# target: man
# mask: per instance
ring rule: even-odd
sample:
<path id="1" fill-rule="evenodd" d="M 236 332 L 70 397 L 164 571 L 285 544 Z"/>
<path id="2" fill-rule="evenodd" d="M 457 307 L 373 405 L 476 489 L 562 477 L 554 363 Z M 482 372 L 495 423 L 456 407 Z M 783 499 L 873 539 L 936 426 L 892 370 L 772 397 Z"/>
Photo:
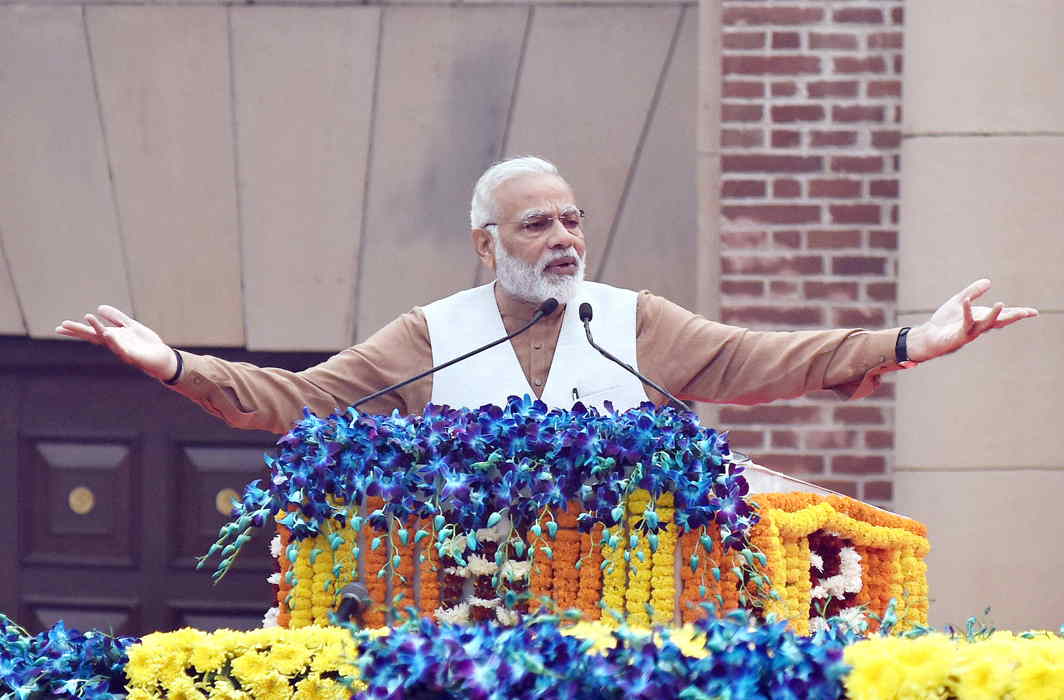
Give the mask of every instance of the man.
<path id="1" fill-rule="evenodd" d="M 585 300 L 594 306 L 596 341 L 681 398 L 716 402 L 759 403 L 829 387 L 848 399 L 871 394 L 883 373 L 950 353 L 987 331 L 1038 315 L 1036 309 L 971 306 L 990 286 L 989 280 L 979 280 L 945 302 L 928 321 L 912 329 L 815 331 L 784 333 L 756 332 L 711 322 L 648 292 L 639 293 L 583 281 L 585 249 L 582 215 L 572 191 L 553 165 L 535 157 L 506 160 L 487 170 L 475 186 L 471 209 L 472 242 L 477 256 L 497 276 L 494 283 L 462 292 L 406 313 L 366 340 L 301 373 L 258 367 L 170 349 L 156 333 L 113 307 L 102 306 L 83 323 L 66 320 L 56 329 L 59 334 L 103 345 L 127 362 L 168 385 L 235 427 L 286 432 L 307 405 L 319 415 L 342 409 L 369 394 L 519 328 L 531 318 L 541 301 L 554 296 L 563 306 L 516 339 L 364 405 L 369 412 L 420 412 L 427 402 L 474 406 L 489 402 L 502 403 L 509 394 L 534 394 L 553 406 L 568 407 L 576 400 L 595 406 L 608 399 L 621 410 L 648 398 L 660 404 L 665 399 L 587 346 L 576 309 Z"/>

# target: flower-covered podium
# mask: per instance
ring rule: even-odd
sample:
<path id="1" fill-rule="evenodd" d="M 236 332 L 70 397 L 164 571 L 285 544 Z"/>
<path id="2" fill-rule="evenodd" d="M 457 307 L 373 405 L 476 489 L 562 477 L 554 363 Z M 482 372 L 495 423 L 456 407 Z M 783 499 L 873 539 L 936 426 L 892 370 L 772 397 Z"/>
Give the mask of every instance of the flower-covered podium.
<path id="1" fill-rule="evenodd" d="M 532 612 L 578 609 L 584 620 L 636 626 L 675 625 L 738 608 L 789 621 L 796 633 L 807 634 L 832 616 L 882 615 L 891 599 L 896 601 L 901 629 L 926 624 L 926 532 L 921 524 L 842 496 L 807 493 L 750 495 L 743 464 L 734 462 L 724 435 L 699 425 L 696 415 L 648 405 L 623 413 L 549 410 L 540 402 L 512 397 L 506 405 L 471 410 L 429 406 L 422 416 L 373 416 L 354 412 L 322 418 L 308 414 L 280 443 L 280 455 L 268 459 L 270 482 L 250 484 L 208 556 L 222 556 L 214 576 L 223 576 L 253 527 L 277 526 L 276 624 L 291 628 L 328 624 L 344 586 L 361 581 L 372 602 L 360 622 L 374 628 L 412 613 L 446 622 L 495 621 L 507 625 Z"/>

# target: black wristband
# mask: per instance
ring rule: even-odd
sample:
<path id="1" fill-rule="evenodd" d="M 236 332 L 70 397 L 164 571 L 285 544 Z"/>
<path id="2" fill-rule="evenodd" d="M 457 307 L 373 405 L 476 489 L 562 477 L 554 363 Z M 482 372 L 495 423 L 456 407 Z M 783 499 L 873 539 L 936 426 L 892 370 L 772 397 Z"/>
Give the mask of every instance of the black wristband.
<path id="1" fill-rule="evenodd" d="M 895 350 L 895 361 L 899 364 L 909 361 L 907 346 L 907 337 L 908 333 L 911 329 L 911 327 L 903 327 L 899 332 L 897 338 Z"/>
<path id="2" fill-rule="evenodd" d="M 177 366 L 174 374 L 170 379 L 162 381 L 165 385 L 174 385 L 179 379 L 183 370 L 183 360 L 181 355 L 175 348 L 171 348 L 177 360 Z"/>

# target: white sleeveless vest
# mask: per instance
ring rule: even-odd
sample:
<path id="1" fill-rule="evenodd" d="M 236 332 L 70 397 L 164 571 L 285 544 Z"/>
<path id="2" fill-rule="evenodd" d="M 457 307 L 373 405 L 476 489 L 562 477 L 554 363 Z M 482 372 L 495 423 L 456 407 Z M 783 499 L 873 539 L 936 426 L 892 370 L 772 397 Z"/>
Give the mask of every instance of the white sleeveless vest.
<path id="1" fill-rule="evenodd" d="M 570 408 L 577 400 L 603 410 L 603 401 L 610 400 L 616 410 L 623 411 L 649 400 L 641 382 L 625 370 L 599 354 L 587 341 L 578 313 L 581 302 L 589 302 L 595 311 L 591 326 L 596 342 L 621 360 L 638 369 L 636 354 L 636 317 L 637 293 L 599 283 L 583 282 L 573 299 L 566 305 L 557 346 L 541 398 L 551 408 Z M 503 404 L 508 396 L 534 395 L 510 342 L 505 342 L 433 375 L 432 403 L 459 407 L 477 408 L 485 404 Z M 457 293 L 423 307 L 429 333 L 434 365 L 440 364 L 506 335 L 494 293 L 493 282 Z"/>

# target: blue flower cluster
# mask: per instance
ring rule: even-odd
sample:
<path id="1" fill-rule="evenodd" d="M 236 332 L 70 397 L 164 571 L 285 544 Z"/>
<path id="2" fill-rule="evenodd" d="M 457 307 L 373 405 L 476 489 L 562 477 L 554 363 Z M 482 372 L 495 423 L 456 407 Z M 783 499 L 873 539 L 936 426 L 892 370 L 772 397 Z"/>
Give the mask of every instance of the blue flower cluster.
<path id="1" fill-rule="evenodd" d="M 466 626 L 440 625 L 427 620 L 412 622 L 382 638 L 359 633 L 361 679 L 369 687 L 356 697 L 407 700 L 418 698 L 467 698 L 475 700 L 517 700 L 527 698 L 567 698 L 571 700 L 624 698 L 708 700 L 713 697 L 734 700 L 832 700 L 843 697 L 842 678 L 850 671 L 843 661 L 844 646 L 855 638 L 834 628 L 811 637 L 800 637 L 787 630 L 784 622 L 759 625 L 746 613 L 738 610 L 721 619 L 711 616 L 694 624 L 704 640 L 705 655 L 699 658 L 685 655 L 666 630 L 659 630 L 660 642 L 622 627 L 614 631 L 615 646 L 603 654 L 587 653 L 592 643 L 562 633 L 557 617 L 534 618 L 510 628 L 493 625 Z"/>
<path id="2" fill-rule="evenodd" d="M 507 517 L 518 532 L 533 526 L 550 509 L 567 509 L 572 501 L 580 502 L 579 527 L 586 533 L 597 523 L 613 525 L 624 521 L 627 495 L 642 488 L 656 498 L 667 491 L 675 496 L 675 523 L 685 532 L 717 522 L 726 547 L 741 549 L 758 517 L 746 500 L 747 484 L 739 466 L 732 465 L 725 435 L 701 426 L 695 414 L 647 403 L 623 413 L 597 411 L 577 403 L 572 410 L 553 410 L 527 396 L 509 398 L 505 406 L 486 405 L 474 410 L 428 405 L 422 415 L 368 415 L 353 410 L 322 419 L 310 413 L 279 441 L 280 456 L 266 458 L 271 480 L 265 488 L 257 481 L 248 485 L 218 540 L 201 562 L 220 552 L 221 560 L 215 576 L 223 575 L 253 528 L 268 524 L 278 513 L 296 541 L 319 535 L 328 520 L 361 528 L 364 521 L 378 531 L 386 531 L 390 522 L 406 523 L 415 518 L 435 522 L 434 530 L 471 533 Z M 657 517 L 651 500 L 639 529 L 652 533 L 668 524 Z M 381 497 L 384 507 L 359 516 L 347 504 L 363 504 L 365 497 Z"/>
<path id="3" fill-rule="evenodd" d="M 24 700 L 37 697 L 82 698 L 100 700 L 124 698 L 126 677 L 124 671 L 127 660 L 126 648 L 139 640 L 131 638 L 115 638 L 94 630 L 83 634 L 75 630 L 68 630 L 60 620 L 48 631 L 32 636 L 4 615 L 0 615 L 0 698 Z"/>

